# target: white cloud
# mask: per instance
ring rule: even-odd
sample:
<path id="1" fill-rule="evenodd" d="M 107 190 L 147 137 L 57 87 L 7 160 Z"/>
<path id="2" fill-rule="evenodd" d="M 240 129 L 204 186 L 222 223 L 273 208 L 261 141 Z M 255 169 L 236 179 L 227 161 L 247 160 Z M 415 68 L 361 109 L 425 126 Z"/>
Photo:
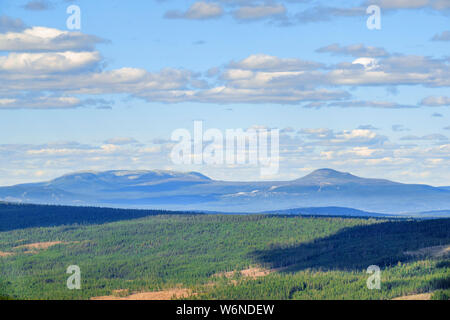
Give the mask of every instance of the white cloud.
<path id="1" fill-rule="evenodd" d="M 295 58 L 281 58 L 274 56 L 263 54 L 253 54 L 242 60 L 237 62 L 231 62 L 229 66 L 232 68 L 238 69 L 237 68 L 250 70 L 269 71 L 281 72 L 284 71 L 299 71 L 317 69 L 323 66 L 323 64 L 311 61 L 308 61 Z"/>
<path id="2" fill-rule="evenodd" d="M 304 136 L 309 140 L 311 140 L 312 145 L 335 147 L 341 145 L 356 147 L 364 147 L 372 145 L 382 145 L 388 140 L 387 137 L 378 134 L 370 130 L 362 129 L 345 130 L 336 132 L 327 128 L 314 128 L 312 129 L 302 129 L 299 133 Z"/>
<path id="3" fill-rule="evenodd" d="M 0 56 L 0 99 L 2 108 L 53 108 L 57 107 L 66 108 L 83 105 L 83 95 L 124 94 L 151 102 L 163 102 L 168 103 L 191 102 L 226 104 L 233 103 L 245 103 L 306 104 L 311 107 L 350 107 L 405 108 L 416 107 L 399 103 L 383 101 L 362 101 L 352 98 L 346 86 L 419 85 L 429 87 L 450 86 L 450 68 L 448 61 L 418 56 L 390 55 L 381 48 L 369 47 L 359 44 L 346 46 L 334 45 L 318 50 L 349 54 L 358 58 L 352 61 L 329 65 L 314 61 L 263 54 L 253 54 L 237 61 L 233 61 L 216 68 L 205 77 L 201 73 L 187 70 L 168 68 L 153 72 L 144 69 L 127 67 L 102 71 L 101 55 L 96 51 L 82 51 L 81 47 L 92 46 L 99 42 L 94 38 L 78 33 L 43 27 L 33 27 L 22 31 L 0 34 L 0 46 L 11 51 L 8 55 Z M 188 11 L 191 18 L 195 12 L 203 16 L 219 5 L 214 3 L 196 2 Z M 56 51 L 63 48 L 70 48 L 74 50 Z M 44 91 L 46 97 L 34 98 L 41 95 Z M 19 97 L 18 101 L 5 100 Z"/>
<path id="4" fill-rule="evenodd" d="M 330 83 L 338 85 L 418 85 L 433 87 L 446 86 L 450 86 L 450 68 L 447 62 L 420 56 L 406 56 L 394 56 L 383 59 L 371 60 L 373 58 L 360 58 L 356 60 L 351 64 L 345 63 L 338 65 L 326 75 Z"/>
<path id="5" fill-rule="evenodd" d="M 296 58 L 283 58 L 262 54 L 251 55 L 239 61 L 233 61 L 209 77 L 208 81 L 201 79 L 200 74 L 189 71 L 168 68 L 153 73 L 137 68 L 124 68 L 105 71 L 97 71 L 101 56 L 96 52 L 52 52 L 48 53 L 13 53 L 0 59 L 0 71 L 3 70 L 0 91 L 4 99 L 13 92 L 38 91 L 56 91 L 68 94 L 115 94 L 124 93 L 150 101 L 158 101 L 171 103 L 184 102 L 225 103 L 276 103 L 280 104 L 310 102 L 308 106 L 315 107 L 327 106 L 346 107 L 405 108 L 417 107 L 393 102 L 347 100 L 352 96 L 344 90 L 335 86 L 359 86 L 403 84 L 407 85 L 440 86 L 450 85 L 450 71 L 445 62 L 428 58 L 401 56 L 376 59 L 372 58 L 359 58 L 350 63 L 343 63 L 330 67 L 317 62 L 303 60 Z"/>
<path id="6" fill-rule="evenodd" d="M 33 97 L 9 99 L 0 99 L 0 109 L 62 109 L 75 108 L 81 106 L 82 102 L 79 98 L 66 96 L 67 97 L 53 97 L 43 96 L 41 97 Z"/>
<path id="7" fill-rule="evenodd" d="M 101 43 L 105 41 L 97 37 L 84 34 L 80 32 L 76 32 L 62 31 L 58 29 L 37 26 L 18 32 L 8 32 L 0 34 L 0 51 L 10 51 L 21 52 L 26 51 L 30 52 L 35 51 L 89 51 L 93 50 L 96 44 Z"/>
<path id="8" fill-rule="evenodd" d="M 0 72 L 19 73 L 40 73 L 49 74 L 57 72 L 69 72 L 85 68 L 89 68 L 97 64 L 101 59 L 99 52 L 72 52 L 68 51 L 66 52 L 27 53 L 11 53 L 7 56 L 0 56 Z"/>
<path id="9" fill-rule="evenodd" d="M 11 104 L 17 101 L 17 99 L 9 99 L 3 98 L 5 99 L 0 99 L 0 107 L 2 106 L 6 106 Z"/>

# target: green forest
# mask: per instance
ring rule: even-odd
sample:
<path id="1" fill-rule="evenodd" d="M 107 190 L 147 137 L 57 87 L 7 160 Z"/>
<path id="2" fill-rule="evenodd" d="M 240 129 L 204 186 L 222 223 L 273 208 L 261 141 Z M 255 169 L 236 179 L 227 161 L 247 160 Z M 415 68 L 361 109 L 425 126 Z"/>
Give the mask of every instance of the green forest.
<path id="1" fill-rule="evenodd" d="M 87 299 L 98 296 L 113 295 L 125 289 L 129 294 L 186 287 L 192 294 L 186 299 L 389 299 L 410 294 L 431 293 L 433 299 L 448 299 L 450 295 L 450 257 L 447 250 L 438 254 L 429 248 L 444 248 L 450 244 L 450 219 L 423 220 L 326 217 L 306 217 L 290 215 L 218 215 L 130 210 L 112 210 L 108 209 L 9 205 L 0 205 L 0 296 L 4 299 Z M 69 290 L 66 286 L 69 265 L 78 265 L 81 271 L 81 290 Z M 365 271 L 372 264 L 381 268 L 381 289 L 368 290 L 366 282 L 370 275 Z M 259 275 L 246 275 L 242 270 L 252 269 L 261 271 Z M 39 247 L 38 243 L 53 243 L 45 248 Z"/>

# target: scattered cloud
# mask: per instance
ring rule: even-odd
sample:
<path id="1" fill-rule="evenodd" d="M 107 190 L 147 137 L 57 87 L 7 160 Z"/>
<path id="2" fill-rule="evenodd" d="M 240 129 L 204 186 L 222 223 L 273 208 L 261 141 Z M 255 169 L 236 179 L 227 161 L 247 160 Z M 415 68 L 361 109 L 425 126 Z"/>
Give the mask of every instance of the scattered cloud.
<path id="1" fill-rule="evenodd" d="M 87 35 L 80 32 L 76 32 L 62 31 L 54 28 L 40 27 L 35 26 L 18 32 L 9 32 L 0 34 L 0 51 L 28 52 L 43 51 L 47 52 L 52 51 L 90 51 L 94 50 L 95 46 L 100 43 L 105 43 L 106 41 L 95 36 Z"/>
<path id="2" fill-rule="evenodd" d="M 333 102 L 326 104 L 326 106 L 331 107 L 366 107 L 374 108 L 391 109 L 405 109 L 416 108 L 419 106 L 401 104 L 393 102 L 385 101 L 341 101 L 337 102 Z"/>
<path id="3" fill-rule="evenodd" d="M 374 4 L 379 6 L 383 9 L 399 10 L 400 9 L 429 9 L 433 10 L 440 11 L 446 10 L 450 8 L 450 4 L 448 0 L 367 0 L 366 5 Z"/>
<path id="4" fill-rule="evenodd" d="M 432 41 L 450 41 L 450 31 L 445 31 L 440 34 L 436 34 L 432 39 Z"/>
<path id="5" fill-rule="evenodd" d="M 82 101 L 76 97 L 64 96 L 60 97 L 48 96 L 43 96 L 39 97 L 27 97 L 5 98 L 0 98 L 0 110 L 3 109 L 70 109 L 79 107 L 83 105 Z"/>
<path id="6" fill-rule="evenodd" d="M 377 128 L 371 125 L 361 125 L 356 129 L 369 130 L 379 130 L 379 128 Z"/>
<path id="7" fill-rule="evenodd" d="M 312 7 L 305 10 L 299 12 L 294 15 L 294 19 L 296 23 L 301 24 L 313 23 L 320 22 L 329 21 L 336 18 L 343 17 L 352 17 L 365 16 L 367 7 L 348 7 L 344 8 L 325 6 L 318 6 Z"/>
<path id="8" fill-rule="evenodd" d="M 185 11 L 175 10 L 170 10 L 165 13 L 165 17 L 171 19 L 179 19 L 202 20 L 222 17 L 229 14 L 233 16 L 235 20 L 241 22 L 243 21 L 278 20 L 280 26 L 290 26 L 300 24 L 315 23 L 334 20 L 334 19 L 356 17 L 363 17 L 367 15 L 366 9 L 371 5 L 378 5 L 383 11 L 383 13 L 389 13 L 401 10 L 427 10 L 446 14 L 450 9 L 449 0 L 368 0 L 362 1 L 333 6 L 327 4 L 332 2 L 301 0 L 288 0 L 285 5 L 280 1 L 238 0 L 217 0 L 214 2 L 198 1 L 192 4 L 190 8 Z M 298 11 L 292 7 L 288 9 L 286 5 L 290 3 L 305 3 L 310 2 L 309 7 Z"/>
<path id="9" fill-rule="evenodd" d="M 421 105 L 426 106 L 436 107 L 439 106 L 450 106 L 450 97 L 444 96 L 431 96 L 424 98 L 420 103 Z"/>
<path id="10" fill-rule="evenodd" d="M 101 59 L 99 52 L 75 52 L 67 51 L 65 52 L 33 53 L 11 53 L 7 56 L 0 56 L 0 74 L 4 72 L 11 73 L 27 73 L 31 74 L 38 73 L 43 74 L 61 73 L 75 71 L 73 70 L 87 69 L 99 63 Z"/>
<path id="11" fill-rule="evenodd" d="M 366 9 L 371 5 L 376 5 L 380 7 L 384 13 L 388 13 L 403 10 L 421 10 L 426 9 L 431 11 L 447 13 L 450 8 L 450 4 L 448 0 L 366 0 L 359 5 L 342 7 L 317 5 L 296 13 L 293 19 L 295 23 L 304 24 L 328 21 L 340 18 L 351 17 L 359 17 L 366 16 Z"/>
<path id="12" fill-rule="evenodd" d="M 379 48 L 371 46 L 365 46 L 361 44 L 350 45 L 341 47 L 339 44 L 336 43 L 317 49 L 316 52 L 323 53 L 331 53 L 335 55 L 346 55 L 356 57 L 385 57 L 389 55 L 383 48 Z"/>
<path id="13" fill-rule="evenodd" d="M 32 1 L 28 1 L 24 6 L 24 9 L 32 11 L 44 11 L 53 8 L 53 4 L 51 2 L 44 0 L 30 0 Z"/>
<path id="14" fill-rule="evenodd" d="M 385 177 L 404 171 L 406 164 L 414 164 L 415 169 L 426 168 L 442 172 L 444 164 L 450 160 L 450 145 L 446 136 L 437 134 L 421 136 L 411 136 L 402 140 L 407 144 L 394 143 L 384 136 L 367 129 L 334 130 L 327 128 L 295 128 L 289 127 L 282 130 L 280 141 L 281 170 L 291 172 L 306 168 L 333 167 L 337 169 L 352 168 L 358 165 L 362 168 L 370 168 L 370 172 L 381 171 Z M 40 181 L 72 171 L 87 170 L 95 170 L 164 168 L 167 164 L 167 159 L 174 142 L 164 137 L 152 140 L 147 144 L 138 143 L 133 137 L 115 137 L 98 144 L 87 144 L 71 141 L 50 142 L 45 144 L 6 144 L 0 145 L 0 166 L 5 174 L 2 174 L 2 184 L 8 184 L 8 181 L 21 182 L 30 182 L 30 177 L 39 170 L 46 173 L 37 177 Z M 215 168 L 211 171 L 207 168 L 172 167 L 173 170 L 199 170 L 207 174 L 211 172 L 213 177 L 224 170 L 230 174 L 225 168 Z M 231 179 L 238 179 L 249 168 L 244 167 L 233 168 Z M 418 146 L 410 141 L 420 141 L 422 146 Z M 12 175 L 20 170 L 20 174 Z M 13 157 L 16 161 L 9 161 Z"/>
<path id="15" fill-rule="evenodd" d="M 410 130 L 410 129 L 400 124 L 396 124 L 392 125 L 392 131 L 397 132 L 411 131 Z"/>
<path id="16" fill-rule="evenodd" d="M 423 8 L 430 5 L 432 2 L 436 2 L 437 1 L 423 0 L 368 0 L 370 1 L 366 1 L 367 5 L 371 5 L 372 4 L 377 5 L 384 9 L 414 9 Z"/>
<path id="17" fill-rule="evenodd" d="M 18 32 L 24 30 L 26 26 L 22 20 L 18 18 L 14 19 L 5 15 L 1 15 L 0 18 L 0 33 L 13 32 Z"/>
<path id="18" fill-rule="evenodd" d="M 185 102 L 215 103 L 219 104 L 242 103 L 256 104 L 260 103 L 295 104 L 316 108 L 325 107 L 365 107 L 391 109 L 414 108 L 422 106 L 443 106 L 448 104 L 448 97 L 427 97 L 418 105 L 409 105 L 398 102 L 380 101 L 367 101 L 356 99 L 348 92 L 349 87 L 368 86 L 418 85 L 425 87 L 450 87 L 450 68 L 448 60 L 414 55 L 389 54 L 385 49 L 361 44 L 342 46 L 336 43 L 316 50 L 357 58 L 331 65 L 295 57 L 281 57 L 259 53 L 214 67 L 204 73 L 188 70 L 169 68 L 151 72 L 144 69 L 127 67 L 105 70 L 102 56 L 94 47 L 105 40 L 79 32 L 71 32 L 45 27 L 31 27 L 20 31 L 0 33 L 0 50 L 7 51 L 7 55 L 0 55 L 0 99 L 13 99 L 30 93 L 35 96 L 40 92 L 46 92 L 47 96 L 68 97 L 77 97 L 80 101 L 71 100 L 74 106 L 83 105 L 81 95 L 124 94 L 150 102 L 178 103 Z M 214 12 L 223 14 L 220 3 L 196 2 L 183 14 L 189 18 L 211 18 Z M 20 105 L 35 108 L 35 98 L 27 104 L 21 97 Z M 18 106 L 17 102 L 3 103 L 3 108 Z M 44 106 L 54 107 L 56 103 L 43 103 Z M 67 102 L 60 105 L 67 107 L 71 104 Z M 253 4 L 249 4 L 243 8 L 250 7 L 255 8 Z M 8 18 L 8 25 L 15 20 Z"/>
<path id="19" fill-rule="evenodd" d="M 232 62 L 228 65 L 228 69 L 240 70 L 238 69 L 257 71 L 270 71 L 275 72 L 298 71 L 311 70 L 318 69 L 325 66 L 323 64 L 311 61 L 308 61 L 295 58 L 281 58 L 274 56 L 263 54 L 253 54 L 242 60 L 237 62 Z"/>
<path id="20" fill-rule="evenodd" d="M 380 135 L 370 130 L 364 129 L 360 129 L 337 131 L 337 132 L 327 128 L 319 128 L 315 129 L 302 129 L 298 132 L 310 141 L 315 145 L 332 147 L 341 145 L 350 146 L 357 146 L 382 145 L 389 139 L 386 136 Z"/>
<path id="21" fill-rule="evenodd" d="M 171 10 L 165 13 L 165 18 L 170 19 L 179 19 L 200 20 L 215 19 L 221 17 L 224 13 L 223 8 L 219 4 L 215 3 L 205 2 L 200 1 L 192 4 L 187 10 L 188 11 Z"/>
<path id="22" fill-rule="evenodd" d="M 256 20 L 265 19 L 267 18 L 278 17 L 285 14 L 286 10 L 285 6 L 280 4 L 281 5 L 263 5 L 247 6 L 243 6 L 232 13 L 235 19 L 243 21 Z"/>
<path id="23" fill-rule="evenodd" d="M 429 134 L 431 135 L 419 136 L 410 135 L 408 136 L 402 137 L 401 140 L 408 141 L 418 141 L 423 140 L 427 141 L 431 140 L 446 141 L 449 139 L 445 136 L 440 134 Z"/>
<path id="24" fill-rule="evenodd" d="M 59 109 L 89 107 L 109 108 L 113 101 L 91 100 L 92 96 L 119 94 L 152 102 L 176 103 L 181 102 L 194 102 L 224 104 L 243 103 L 293 104 L 310 107 L 371 108 L 389 109 L 450 106 L 450 98 L 444 95 L 450 84 L 450 60 L 446 58 L 388 53 L 384 48 L 358 44 L 331 44 L 316 51 L 336 55 L 338 63 L 330 64 L 302 59 L 302 54 L 291 57 L 282 57 L 260 53 L 237 58 L 233 61 L 219 61 L 207 71 L 172 68 L 149 70 L 127 67 L 106 69 L 104 60 L 95 47 L 106 40 L 79 32 L 72 32 L 44 27 L 27 27 L 22 20 L 0 15 L 0 86 L 0 109 Z M 391 141 L 373 126 L 366 124 L 353 129 L 337 130 L 326 128 L 295 129 L 290 127 L 282 129 L 281 144 L 283 164 L 288 170 L 326 165 L 340 168 L 357 165 L 381 171 L 387 168 L 391 173 L 402 171 L 406 163 L 413 164 L 412 171 L 435 166 L 439 172 L 450 172 L 445 164 L 450 162 L 450 146 L 447 136 L 438 134 L 410 135 Z M 41 145 L 0 145 L 0 159 L 1 171 L 15 172 L 22 169 L 25 181 L 32 174 L 47 175 L 88 168 L 108 169 L 132 167 L 162 167 L 167 165 L 167 153 L 173 143 L 164 137 L 143 145 L 131 137 L 102 137 L 99 144 L 88 145 L 66 142 Z M 197 1 L 184 11 L 168 11 L 165 17 L 174 19 L 205 20 L 228 16 L 239 21 L 277 20 L 294 24 L 335 19 L 341 17 L 363 17 L 368 3 L 377 3 L 388 12 L 396 10 L 429 10 L 444 12 L 450 8 L 449 1 L 415 0 L 365 1 L 359 6 L 341 8 L 320 6 L 299 13 L 289 12 L 290 6 L 273 1 L 235 0 Z M 394 88 L 402 85 L 440 90 L 440 95 L 426 97 L 416 105 L 387 101 L 365 100 L 353 95 L 354 89 L 366 86 Z M 449 30 L 433 36 L 434 41 L 448 41 Z M 392 125 L 392 130 L 398 132 L 410 131 L 404 125 Z M 200 41 L 193 44 L 204 44 Z"/>
<path id="25" fill-rule="evenodd" d="M 133 138 L 127 137 L 115 137 L 117 138 L 112 138 L 107 140 L 104 142 L 105 144 L 114 145 L 125 145 L 134 144 L 138 142 L 138 141 Z"/>

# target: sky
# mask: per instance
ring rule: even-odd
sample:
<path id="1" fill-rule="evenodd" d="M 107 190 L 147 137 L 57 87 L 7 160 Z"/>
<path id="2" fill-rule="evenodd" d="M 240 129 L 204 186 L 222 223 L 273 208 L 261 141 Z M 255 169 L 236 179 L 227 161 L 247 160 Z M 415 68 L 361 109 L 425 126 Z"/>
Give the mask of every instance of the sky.
<path id="1" fill-rule="evenodd" d="M 0 186 L 48 180 L 73 171 L 125 169 L 161 169 L 181 171 L 199 171 L 214 179 L 229 180 L 261 180 L 258 168 L 250 165 L 180 165 L 172 162 L 170 153 L 174 145 L 170 135 L 180 127 L 192 131 L 194 121 L 201 120 L 204 128 L 231 129 L 263 128 L 280 130 L 280 169 L 272 180 L 296 179 L 316 169 L 331 168 L 365 177 L 384 178 L 406 183 L 450 185 L 450 0 L 356 0 L 352 1 L 274 0 L 155 1 L 83 0 L 0 0 Z M 369 28 L 367 8 L 372 5 L 380 7 L 380 28 Z M 68 20 L 75 12 L 66 10 L 75 4 L 80 10 L 80 29 L 73 29 Z"/>

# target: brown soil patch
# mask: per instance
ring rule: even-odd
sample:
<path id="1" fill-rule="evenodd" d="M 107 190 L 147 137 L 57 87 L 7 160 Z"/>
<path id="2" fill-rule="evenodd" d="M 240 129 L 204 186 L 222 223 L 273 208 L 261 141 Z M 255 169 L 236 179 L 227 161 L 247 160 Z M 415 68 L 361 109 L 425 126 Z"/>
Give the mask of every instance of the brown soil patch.
<path id="1" fill-rule="evenodd" d="M 63 243 L 60 241 L 54 241 L 50 242 L 40 242 L 29 244 L 21 245 L 14 248 L 25 248 L 31 251 L 46 249 L 47 249 L 52 246 Z"/>
<path id="2" fill-rule="evenodd" d="M 275 270 L 264 269 L 260 268 L 247 268 L 249 269 L 241 270 L 240 272 L 243 277 L 256 279 L 257 278 L 266 276 L 271 273 L 275 271 Z"/>
<path id="3" fill-rule="evenodd" d="M 256 267 L 252 267 L 239 271 L 233 271 L 217 273 L 212 276 L 215 277 L 221 277 L 232 278 L 237 275 L 240 275 L 245 278 L 250 278 L 254 279 L 266 276 L 274 272 L 281 270 L 281 268 L 277 269 L 268 269 Z"/>
<path id="4" fill-rule="evenodd" d="M 403 296 L 394 298 L 391 300 L 430 300 L 431 298 L 432 293 L 422 293 L 424 294 L 419 294 Z"/>
<path id="5" fill-rule="evenodd" d="M 113 290 L 114 295 L 115 294 L 119 294 L 126 293 L 130 290 L 126 289 L 116 289 L 118 290 Z"/>
<path id="6" fill-rule="evenodd" d="M 406 251 L 405 254 L 415 256 L 424 256 L 441 257 L 446 255 L 450 255 L 450 245 L 443 245 L 441 246 L 435 246 L 423 248 L 420 249 L 415 251 Z"/>
<path id="7" fill-rule="evenodd" d="M 0 251 L 0 257 L 7 257 L 13 255 L 15 254 L 11 252 L 4 252 Z"/>
<path id="8" fill-rule="evenodd" d="M 167 290 L 158 291 L 150 292 L 144 292 L 132 294 L 128 296 L 122 297 L 112 295 L 110 296 L 106 296 L 92 297 L 91 300 L 169 300 L 174 299 L 187 298 L 190 296 L 195 295 L 188 289 L 171 289 Z"/>
<path id="9" fill-rule="evenodd" d="M 12 249 L 21 249 L 25 248 L 25 251 L 22 253 L 31 254 L 36 254 L 40 251 L 38 250 L 43 250 L 47 249 L 52 246 L 63 243 L 64 242 L 58 241 L 52 241 L 48 242 L 40 242 L 22 245 L 17 246 Z M 19 252 L 1 252 L 0 250 L 0 257 L 5 257 L 17 254 Z"/>

